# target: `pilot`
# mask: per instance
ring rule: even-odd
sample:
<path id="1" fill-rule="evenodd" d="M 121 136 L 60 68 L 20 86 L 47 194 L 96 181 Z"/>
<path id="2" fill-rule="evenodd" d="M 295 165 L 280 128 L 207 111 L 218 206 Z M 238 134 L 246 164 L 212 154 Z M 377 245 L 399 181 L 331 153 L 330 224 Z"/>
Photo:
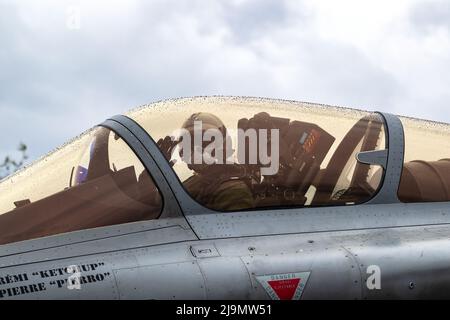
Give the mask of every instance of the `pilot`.
<path id="1" fill-rule="evenodd" d="M 210 113 L 200 112 L 192 115 L 183 123 L 182 128 L 190 133 L 192 141 L 194 138 L 194 126 L 195 122 L 201 122 L 203 132 L 209 129 L 218 129 L 221 133 L 223 137 L 223 142 L 222 153 L 224 158 L 221 164 L 207 164 L 203 162 L 199 164 L 193 161 L 194 153 L 198 151 L 192 142 L 191 145 L 191 161 L 187 165 L 189 169 L 193 172 L 191 176 L 183 182 L 184 187 L 193 198 L 203 205 L 214 210 L 225 211 L 231 211 L 251 208 L 254 207 L 254 201 L 251 190 L 246 182 L 241 168 L 235 164 L 225 164 L 226 148 L 231 146 L 231 139 L 228 135 L 224 124 L 218 117 Z M 175 145 L 173 143 L 169 137 L 158 140 L 158 145 L 169 161 Z M 182 156 L 183 151 L 182 149 L 179 156 Z M 171 161 L 171 165 L 175 164 Z"/>

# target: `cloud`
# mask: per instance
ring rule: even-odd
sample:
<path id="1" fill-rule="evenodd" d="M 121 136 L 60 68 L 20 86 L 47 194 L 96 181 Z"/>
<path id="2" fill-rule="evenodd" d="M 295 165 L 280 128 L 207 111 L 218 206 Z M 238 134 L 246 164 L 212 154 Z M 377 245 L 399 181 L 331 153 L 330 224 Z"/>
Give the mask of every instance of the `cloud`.
<path id="1" fill-rule="evenodd" d="M 450 31 L 450 2 L 442 0 L 437 0 L 439 1 L 425 2 L 419 4 L 412 10 L 411 14 L 412 20 L 415 24 L 418 29 L 422 29 L 427 32 L 436 32 L 436 28 L 445 28 Z"/>
<path id="2" fill-rule="evenodd" d="M 264 0 L 260 1 L 256 0 L 251 0 L 249 1 L 234 1 L 224 2 L 222 13 L 221 15 L 235 40 L 244 45 L 250 41 L 257 39 L 271 30 L 275 28 L 280 28 L 286 25 L 290 16 L 286 2 L 275 0 Z"/>
<path id="3" fill-rule="evenodd" d="M 170 1 L 42 1 L 38 4 L 32 1 L 17 2 L 0 0 L 0 111 L 4 136 L 0 145 L 0 157 L 14 149 L 19 140 L 28 143 L 33 158 L 43 154 L 69 138 L 115 114 L 124 112 L 131 107 L 166 98 L 199 95 L 248 95 L 302 100 L 391 112 L 449 122 L 448 104 L 450 100 L 447 85 L 450 79 L 450 40 L 444 2 L 390 1 L 362 2 L 353 0 L 332 1 L 292 0 Z M 80 10 L 80 28 L 71 30 L 68 26 L 72 6 Z"/>

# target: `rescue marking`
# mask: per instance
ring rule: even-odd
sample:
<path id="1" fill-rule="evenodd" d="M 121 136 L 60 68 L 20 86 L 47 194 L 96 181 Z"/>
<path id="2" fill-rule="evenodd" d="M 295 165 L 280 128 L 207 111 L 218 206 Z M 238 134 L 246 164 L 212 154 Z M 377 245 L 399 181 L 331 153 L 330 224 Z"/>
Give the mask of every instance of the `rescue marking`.
<path id="1" fill-rule="evenodd" d="M 311 272 L 298 272 L 300 273 L 295 273 L 279 274 L 256 276 L 257 281 L 262 285 L 266 292 L 272 300 L 299 300 L 307 283 L 310 273 Z"/>

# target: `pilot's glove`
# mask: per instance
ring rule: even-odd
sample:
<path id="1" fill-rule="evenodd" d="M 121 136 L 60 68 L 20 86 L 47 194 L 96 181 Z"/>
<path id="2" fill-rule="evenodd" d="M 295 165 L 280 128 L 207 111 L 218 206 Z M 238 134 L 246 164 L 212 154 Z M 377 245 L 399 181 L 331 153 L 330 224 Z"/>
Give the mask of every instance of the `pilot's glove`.
<path id="1" fill-rule="evenodd" d="M 160 150 L 163 154 L 171 166 L 175 165 L 176 160 L 171 160 L 174 149 L 178 143 L 179 141 L 174 140 L 174 137 L 168 136 L 166 136 L 163 140 L 162 138 L 158 140 L 157 144 Z"/>

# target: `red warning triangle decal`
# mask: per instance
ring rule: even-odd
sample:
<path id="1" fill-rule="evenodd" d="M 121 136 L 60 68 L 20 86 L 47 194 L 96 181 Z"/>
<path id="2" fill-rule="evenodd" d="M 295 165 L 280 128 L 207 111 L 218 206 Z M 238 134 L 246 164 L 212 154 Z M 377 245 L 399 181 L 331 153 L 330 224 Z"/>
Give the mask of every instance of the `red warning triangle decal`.
<path id="1" fill-rule="evenodd" d="M 301 279 L 299 278 L 292 278 L 294 279 L 281 280 L 277 280 L 267 281 L 270 286 L 275 292 L 281 301 L 282 300 L 292 300 L 299 284 Z"/>
<path id="2" fill-rule="evenodd" d="M 307 283 L 310 273 L 311 272 L 294 272 L 296 273 L 279 274 L 275 274 L 263 275 L 255 276 L 256 279 L 262 286 L 271 299 L 276 300 L 299 300 Z"/>

